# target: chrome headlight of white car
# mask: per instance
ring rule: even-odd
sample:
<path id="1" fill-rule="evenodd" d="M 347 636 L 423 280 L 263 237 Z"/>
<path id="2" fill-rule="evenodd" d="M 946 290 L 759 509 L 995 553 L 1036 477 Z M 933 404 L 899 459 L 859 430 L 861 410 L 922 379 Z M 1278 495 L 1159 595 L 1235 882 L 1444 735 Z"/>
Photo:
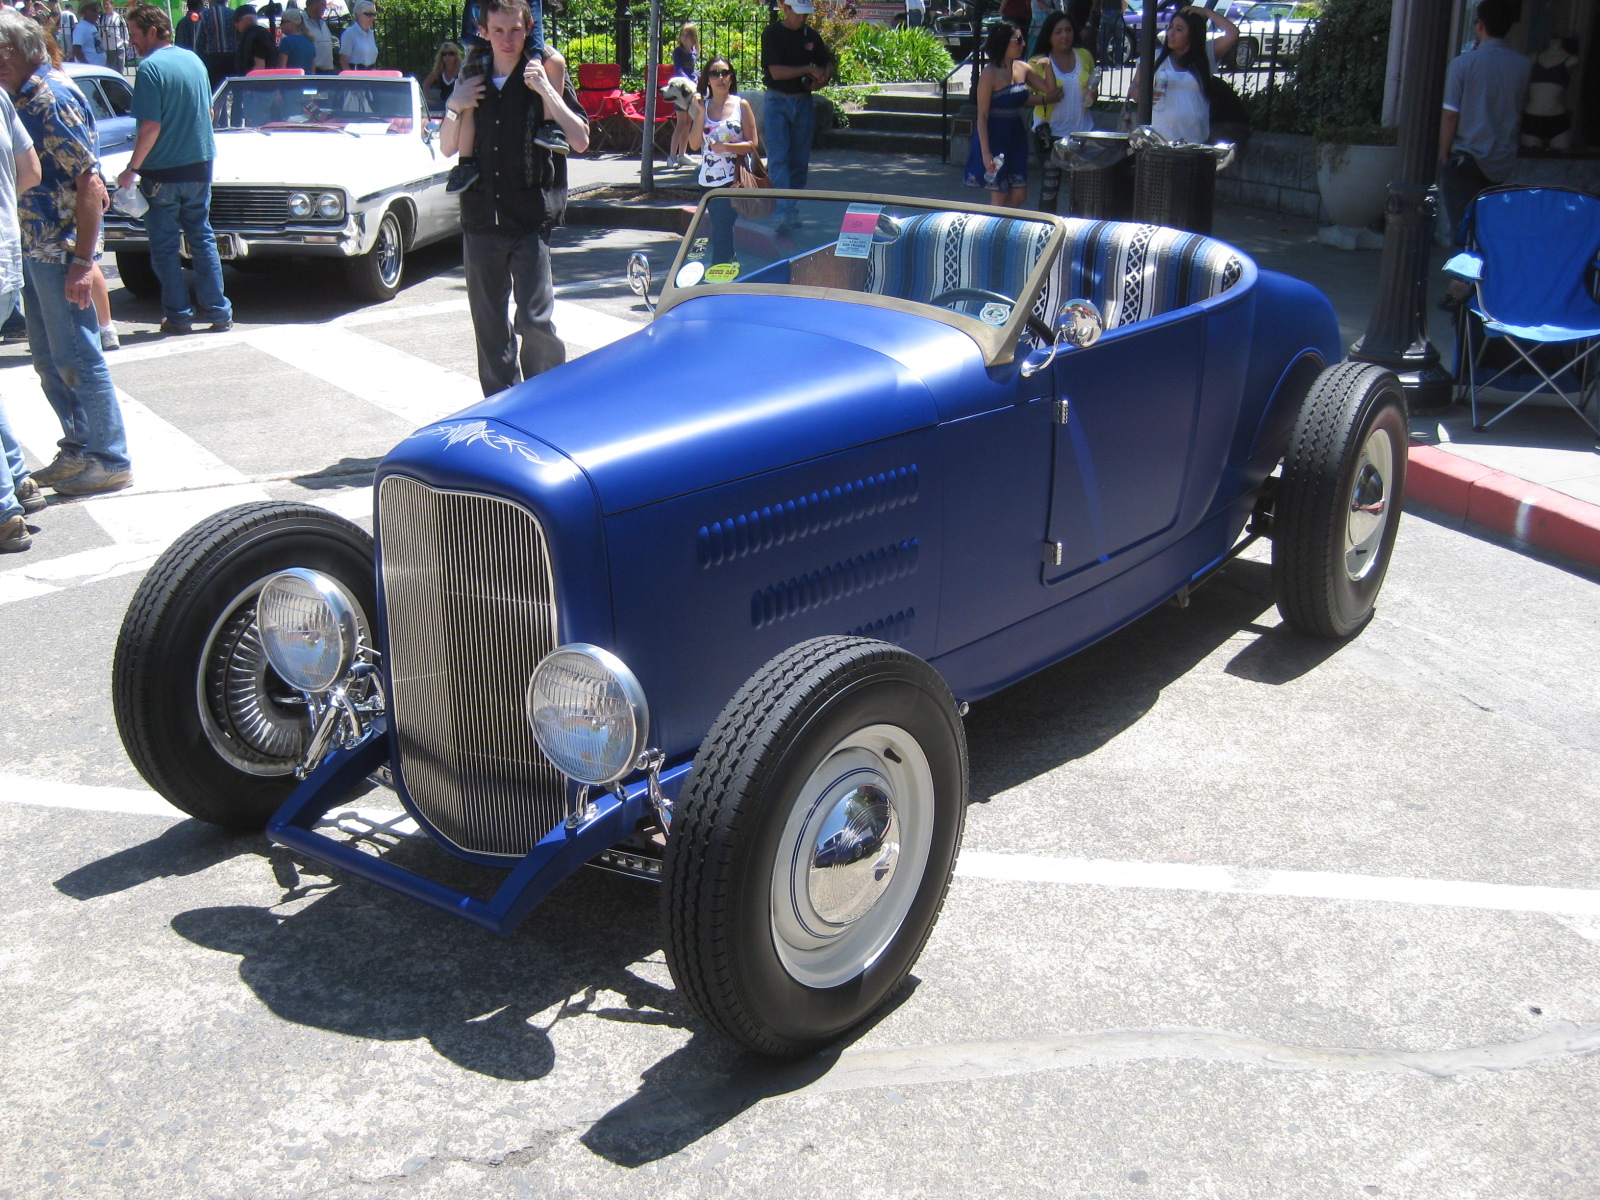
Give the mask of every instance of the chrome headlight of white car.
<path id="1" fill-rule="evenodd" d="M 291 686 L 316 696 L 324 693 L 346 676 L 359 648 L 360 630 L 357 602 L 341 584 L 325 574 L 305 568 L 292 568 L 269 579 L 258 597 L 257 624 L 266 657 L 275 671 Z"/>
<path id="2" fill-rule="evenodd" d="M 318 218 L 329 220 L 341 218 L 345 211 L 345 202 L 342 192 L 322 192 L 316 197 L 315 212 Z"/>
<path id="3" fill-rule="evenodd" d="M 633 769 L 648 740 L 648 709 L 641 686 L 626 665 L 610 652 L 594 645 L 575 643 L 556 648 L 541 661 L 532 673 L 526 693 L 526 715 L 540 748 L 558 769 L 579 783 L 597 786 L 612 783 Z"/>

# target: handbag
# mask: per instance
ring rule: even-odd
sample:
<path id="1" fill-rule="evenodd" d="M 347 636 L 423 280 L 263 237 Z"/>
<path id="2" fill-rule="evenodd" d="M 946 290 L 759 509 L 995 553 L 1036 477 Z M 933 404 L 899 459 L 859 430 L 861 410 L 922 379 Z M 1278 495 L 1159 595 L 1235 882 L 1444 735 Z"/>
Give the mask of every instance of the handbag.
<path id="1" fill-rule="evenodd" d="M 732 186 L 733 190 L 746 190 L 751 192 L 772 187 L 772 183 L 758 154 L 740 156 L 735 165 L 735 180 Z M 770 218 L 776 213 L 778 202 L 774 199 L 752 195 L 731 201 L 736 212 L 747 219 L 758 220 Z"/>

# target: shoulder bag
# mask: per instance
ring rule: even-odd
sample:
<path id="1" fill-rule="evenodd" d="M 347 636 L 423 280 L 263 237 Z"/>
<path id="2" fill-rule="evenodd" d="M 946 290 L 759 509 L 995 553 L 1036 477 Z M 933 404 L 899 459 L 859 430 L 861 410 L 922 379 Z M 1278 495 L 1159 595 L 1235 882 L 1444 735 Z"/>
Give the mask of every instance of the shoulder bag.
<path id="1" fill-rule="evenodd" d="M 770 189 L 772 184 L 759 155 L 753 153 L 742 156 L 736 160 L 733 189 L 754 192 L 760 189 Z M 777 210 L 777 201 L 771 198 L 751 195 L 732 200 L 734 208 L 739 215 L 749 219 L 757 220 L 771 218 Z"/>

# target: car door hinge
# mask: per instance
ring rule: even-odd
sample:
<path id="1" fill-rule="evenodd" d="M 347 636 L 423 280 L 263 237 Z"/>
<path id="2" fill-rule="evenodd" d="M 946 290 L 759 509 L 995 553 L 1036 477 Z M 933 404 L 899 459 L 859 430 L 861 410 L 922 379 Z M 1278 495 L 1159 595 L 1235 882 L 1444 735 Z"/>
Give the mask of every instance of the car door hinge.
<path id="1" fill-rule="evenodd" d="M 1060 542 L 1046 541 L 1043 548 L 1043 557 L 1045 565 L 1058 566 L 1062 565 L 1064 558 L 1064 544 Z"/>
<path id="2" fill-rule="evenodd" d="M 1056 400 L 1054 407 L 1054 422 L 1063 426 L 1069 422 L 1070 412 L 1070 403 L 1068 399 L 1063 398 Z"/>

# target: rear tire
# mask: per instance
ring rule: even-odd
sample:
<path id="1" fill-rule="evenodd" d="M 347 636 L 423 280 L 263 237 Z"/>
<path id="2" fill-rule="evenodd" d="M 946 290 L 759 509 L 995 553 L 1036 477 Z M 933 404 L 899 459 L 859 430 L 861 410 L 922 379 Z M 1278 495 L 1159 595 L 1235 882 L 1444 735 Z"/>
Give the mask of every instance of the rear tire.
<path id="1" fill-rule="evenodd" d="M 725 1035 L 762 1054 L 794 1057 L 823 1047 L 861 1023 L 889 999 L 910 971 L 937 920 L 952 872 L 964 821 L 967 782 L 965 732 L 944 680 L 922 660 L 893 645 L 858 638 L 824 637 L 801 643 L 775 658 L 750 679 L 719 716 L 687 778 L 665 851 L 662 895 L 669 967 L 677 987 L 696 1013 Z"/>
<path id="2" fill-rule="evenodd" d="M 1406 410 L 1399 381 L 1388 371 L 1371 364 L 1348 362 L 1323 370 L 1307 396 L 1294 429 L 1274 505 L 1272 574 L 1278 607 L 1285 621 L 1303 632 L 1324 637 L 1348 638 L 1370 619 L 1389 564 L 1403 502 L 1408 436 Z"/>
<path id="3" fill-rule="evenodd" d="M 161 295 L 161 286 L 159 278 L 154 270 L 150 254 L 146 252 L 118 251 L 116 255 L 116 267 L 123 287 L 138 298 L 155 298 Z"/>
<path id="4" fill-rule="evenodd" d="M 297 784 L 294 773 L 309 743 L 310 727 L 304 703 L 264 660 L 254 622 L 256 598 L 266 579 L 293 565 L 331 574 L 356 597 L 364 624 L 377 608 L 373 540 L 363 529 L 320 508 L 268 501 L 227 509 L 191 528 L 158 559 L 134 594 L 120 631 L 113 662 L 113 702 L 118 729 L 130 759 L 149 785 L 189 816 L 232 830 L 260 830 Z"/>
<path id="5" fill-rule="evenodd" d="M 1260 58 L 1260 46 L 1256 39 L 1249 37 L 1244 37 L 1237 42 L 1231 55 L 1232 65 L 1235 70 L 1249 70 Z"/>

